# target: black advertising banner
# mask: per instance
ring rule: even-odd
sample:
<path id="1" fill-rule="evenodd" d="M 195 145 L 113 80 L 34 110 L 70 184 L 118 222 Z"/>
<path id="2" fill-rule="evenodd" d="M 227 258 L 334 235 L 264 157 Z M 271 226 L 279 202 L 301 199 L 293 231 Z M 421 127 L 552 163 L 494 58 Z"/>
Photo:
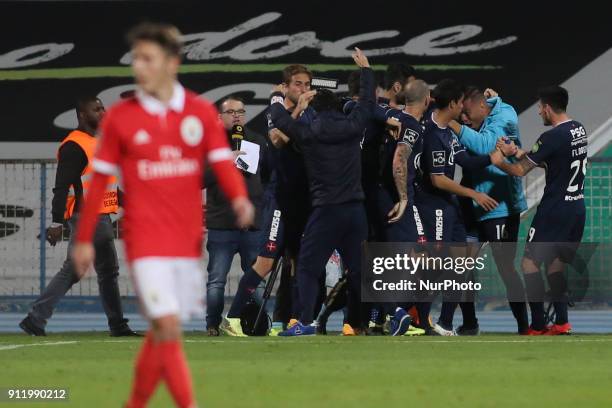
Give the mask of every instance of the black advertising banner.
<path id="1" fill-rule="evenodd" d="M 279 82 L 281 68 L 288 63 L 305 63 L 316 73 L 345 82 L 353 66 L 350 54 L 354 45 L 364 49 L 375 67 L 382 70 L 389 62 L 402 61 L 416 66 L 422 78 L 432 84 L 445 77 L 454 77 L 468 83 L 497 89 L 520 112 L 534 102 L 536 87 L 548 83 L 561 83 L 610 48 L 612 36 L 602 13 L 596 8 L 574 4 L 571 9 L 546 3 L 488 2 L 281 2 L 277 1 L 255 2 L 61 2 L 0 2 L 0 96 L 0 142 L 54 142 L 59 140 L 76 124 L 73 109 L 75 98 L 83 94 L 97 94 L 108 105 L 133 88 L 124 36 L 129 27 L 143 20 L 164 21 L 176 24 L 185 36 L 186 46 L 181 80 L 184 85 L 212 100 L 234 93 L 243 95 L 248 102 L 250 126 L 256 129 L 264 128 L 262 113 L 271 85 Z"/>

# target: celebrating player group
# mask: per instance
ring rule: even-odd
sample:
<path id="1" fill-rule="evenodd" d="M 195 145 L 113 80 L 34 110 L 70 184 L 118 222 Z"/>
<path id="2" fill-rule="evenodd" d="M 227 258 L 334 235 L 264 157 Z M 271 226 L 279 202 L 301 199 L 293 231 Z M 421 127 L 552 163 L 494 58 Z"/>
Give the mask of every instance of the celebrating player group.
<path id="1" fill-rule="evenodd" d="M 283 311 L 278 319 L 283 326 L 271 333 L 283 337 L 325 334 L 327 317 L 333 310 L 345 310 L 344 335 L 377 334 L 478 335 L 479 327 L 474 302 L 443 298 L 438 319 L 430 319 L 431 298 L 411 303 L 367 303 L 361 301 L 362 250 L 364 242 L 463 243 L 469 240 L 490 243 L 497 269 L 506 287 L 511 310 L 520 335 L 569 335 L 568 290 L 563 272 L 581 240 L 585 222 L 584 187 L 588 139 L 583 125 L 567 116 L 568 92 L 560 86 L 546 86 L 538 92 L 539 115 L 548 129 L 529 150 L 522 147 L 516 111 L 493 90 L 467 86 L 453 79 L 444 79 L 431 88 L 411 66 L 401 63 L 389 64 L 380 82 L 363 52 L 356 48 L 352 56 L 357 69 L 348 77 L 349 93 L 341 96 L 326 88 L 311 89 L 312 73 L 305 65 L 289 65 L 282 71 L 282 83 L 271 90 L 267 119 L 270 178 L 261 215 L 259 254 L 241 278 L 230 309 L 220 324 L 220 331 L 230 336 L 245 336 L 243 316 L 259 286 L 276 267 L 286 266 Z M 204 239 L 202 196 L 204 168 L 210 168 L 232 211 L 238 230 L 252 230 L 256 214 L 245 185 L 246 171 L 234 163 L 242 152 L 234 152 L 215 106 L 181 86 L 177 79 L 182 53 L 181 35 L 174 26 L 146 23 L 136 27 L 128 34 L 137 93 L 111 107 L 100 124 L 100 137 L 80 214 L 71 256 L 78 273 L 84 276 L 96 258 L 93 239 L 108 185 L 120 176 L 124 209 L 123 234 L 132 282 L 150 327 L 136 361 L 133 385 L 127 407 L 144 407 L 161 379 L 165 382 L 178 407 L 196 407 L 189 371 L 181 345 L 181 321 L 202 313 L 204 285 L 201 258 Z M 515 261 L 521 213 L 527 210 L 521 179 L 537 166 L 546 168 L 546 186 L 528 233 L 528 243 L 520 264 Z M 333 255 L 340 259 L 342 275 L 329 295 L 325 287 L 326 266 Z M 556 320 L 548 326 L 544 308 L 545 277 L 552 294 Z M 458 306 L 463 314 L 463 324 L 455 329 L 452 318 Z M 463 180 L 455 182 L 455 165 L 462 166 Z"/>

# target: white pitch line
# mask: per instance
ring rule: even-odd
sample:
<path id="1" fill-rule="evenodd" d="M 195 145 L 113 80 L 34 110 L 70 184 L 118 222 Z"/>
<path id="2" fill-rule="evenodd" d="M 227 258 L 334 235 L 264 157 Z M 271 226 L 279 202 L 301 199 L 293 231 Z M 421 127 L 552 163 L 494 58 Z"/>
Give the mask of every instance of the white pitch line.
<path id="1" fill-rule="evenodd" d="M 358 341 L 351 344 L 361 344 L 365 343 L 370 344 L 403 343 L 412 345 L 419 344 L 430 344 L 434 343 L 447 344 L 467 344 L 476 343 L 480 344 L 485 343 L 550 343 L 559 342 L 552 339 L 530 340 L 464 340 L 427 340 L 423 341 L 417 340 L 406 339 L 402 339 L 381 341 Z M 291 339 L 285 340 L 262 340 L 257 342 L 248 340 L 195 340 L 187 339 L 185 343 L 245 343 L 254 344 L 261 343 L 290 344 Z M 612 342 L 612 338 L 608 339 L 569 339 L 561 341 L 564 343 L 597 342 Z M 347 344 L 347 340 L 326 340 L 313 342 L 310 344 Z"/>
<path id="2" fill-rule="evenodd" d="M 31 344 L 12 344 L 0 346 L 0 351 L 7 350 L 12 350 L 25 347 L 44 346 L 51 346 L 60 345 L 75 344 L 78 342 L 76 341 L 58 341 L 56 342 L 35 343 Z"/>
<path id="3" fill-rule="evenodd" d="M 468 344 L 499 343 L 503 344 L 524 343 L 538 344 L 545 343 L 605 343 L 612 342 L 612 338 L 596 339 L 567 339 L 560 341 L 549 339 L 545 339 L 531 340 L 527 339 L 503 340 L 469 340 L 445 339 L 427 340 L 424 341 L 404 338 L 390 340 L 380 341 L 369 340 L 369 341 L 362 340 L 355 342 L 346 341 L 349 339 L 327 340 L 320 340 L 310 343 L 314 345 L 327 344 L 370 344 L 403 343 L 408 345 L 429 344 Z M 80 341 L 63 341 L 27 344 L 16 344 L 0 345 L 0 351 L 8 350 L 12 350 L 25 347 L 67 345 L 79 343 L 125 343 L 138 344 L 138 340 L 102 340 Z M 291 344 L 292 339 L 281 340 L 275 339 L 243 340 L 207 340 L 187 339 L 183 342 L 193 344 L 207 344 L 207 343 L 220 344 Z M 301 341 L 294 338 L 293 341 Z"/>
<path id="4" fill-rule="evenodd" d="M 371 340 L 361 340 L 354 342 L 350 342 L 350 339 L 319 339 L 309 344 L 376 344 L 395 343 L 418 344 L 428 344 L 437 343 L 444 344 L 495 343 L 531 343 L 535 344 L 540 343 L 560 343 L 603 342 L 612 342 L 612 337 L 600 339 L 583 339 L 577 338 L 560 340 L 548 339 L 515 339 L 501 340 L 471 339 L 467 340 L 451 339 L 419 340 L 410 338 L 406 336 L 403 338 L 391 339 L 387 339 L 383 341 Z M 261 339 L 256 340 L 238 339 L 227 340 L 199 339 L 188 339 L 182 340 L 186 343 L 195 344 L 205 344 L 209 343 L 218 344 L 292 344 L 291 341 L 302 341 L 306 342 L 308 338 L 312 339 L 312 336 L 306 336 L 299 339 Z M 94 343 L 124 343 L 139 344 L 138 340 L 94 340 L 88 341 Z"/>

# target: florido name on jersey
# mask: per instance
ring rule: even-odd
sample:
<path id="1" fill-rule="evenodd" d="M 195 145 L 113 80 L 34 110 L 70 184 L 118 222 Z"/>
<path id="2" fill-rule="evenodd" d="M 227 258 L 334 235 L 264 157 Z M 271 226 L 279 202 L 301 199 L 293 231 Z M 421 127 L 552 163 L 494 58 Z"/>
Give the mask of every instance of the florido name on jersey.
<path id="1" fill-rule="evenodd" d="M 185 176 L 190 176 L 201 173 L 201 167 L 199 161 L 193 158 L 182 158 L 182 151 L 180 147 L 170 146 L 160 146 L 159 151 L 160 161 L 152 161 L 144 159 L 138 161 L 138 175 L 141 180 L 161 179 Z"/>

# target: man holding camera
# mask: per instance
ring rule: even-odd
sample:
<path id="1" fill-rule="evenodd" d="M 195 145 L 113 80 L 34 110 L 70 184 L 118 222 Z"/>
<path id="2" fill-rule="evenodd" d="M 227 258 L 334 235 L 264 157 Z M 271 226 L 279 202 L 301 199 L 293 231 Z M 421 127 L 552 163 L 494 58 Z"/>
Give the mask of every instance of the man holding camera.
<path id="1" fill-rule="evenodd" d="M 244 101 L 238 96 L 230 96 L 218 102 L 219 116 L 226 130 L 234 155 L 237 159 L 247 187 L 249 198 L 255 207 L 255 223 L 248 229 L 242 230 L 237 228 L 234 212 L 219 186 L 211 169 L 205 170 L 206 202 L 206 224 L 208 229 L 207 250 L 209 255 L 207 289 L 207 335 L 218 336 L 224 304 L 224 296 L 226 281 L 234 256 L 240 254 L 242 270 L 246 273 L 257 257 L 260 247 L 261 207 L 263 194 L 262 177 L 265 152 L 267 144 L 263 136 L 244 128 L 246 120 L 246 111 Z M 245 141 L 259 145 L 259 162 L 254 174 L 248 171 L 244 160 L 240 160 L 245 153 L 239 149 Z"/>

